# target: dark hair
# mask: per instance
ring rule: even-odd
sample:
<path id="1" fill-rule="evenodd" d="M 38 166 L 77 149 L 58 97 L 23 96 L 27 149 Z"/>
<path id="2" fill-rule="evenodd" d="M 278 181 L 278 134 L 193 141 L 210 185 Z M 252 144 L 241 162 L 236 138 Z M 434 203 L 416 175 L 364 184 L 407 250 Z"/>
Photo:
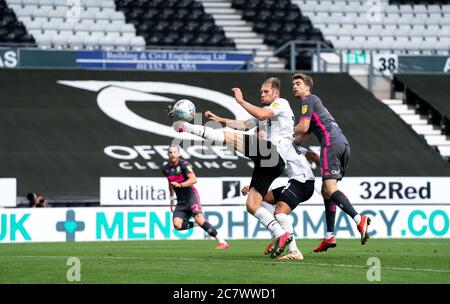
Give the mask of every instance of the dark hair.
<path id="1" fill-rule="evenodd" d="M 28 193 L 26 197 L 27 197 L 28 201 L 32 202 L 33 201 L 35 200 L 37 196 L 36 193 Z"/>
<path id="2" fill-rule="evenodd" d="M 305 74 L 299 73 L 295 74 L 294 73 L 292 80 L 301 79 L 305 84 L 306 85 L 310 88 L 310 91 L 312 91 L 313 85 L 313 81 L 311 77 Z"/>
<path id="3" fill-rule="evenodd" d="M 281 85 L 281 81 L 280 79 L 275 77 L 271 77 L 264 81 L 264 84 L 266 84 L 266 83 L 271 85 L 272 89 L 276 89 L 276 90 L 280 91 Z"/>

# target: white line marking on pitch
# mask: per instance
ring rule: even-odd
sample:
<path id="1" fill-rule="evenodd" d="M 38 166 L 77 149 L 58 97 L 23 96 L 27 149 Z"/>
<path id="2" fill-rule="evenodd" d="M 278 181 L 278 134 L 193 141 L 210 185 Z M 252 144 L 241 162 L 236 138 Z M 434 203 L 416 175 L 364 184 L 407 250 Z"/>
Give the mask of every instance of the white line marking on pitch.
<path id="1" fill-rule="evenodd" d="M 136 260 L 183 260 L 188 261 L 211 262 L 225 262 L 242 263 L 271 264 L 275 262 L 279 264 L 297 266 L 305 265 L 331 267 L 356 268 L 366 268 L 369 266 L 363 265 L 340 264 L 324 263 L 313 263 L 305 262 L 301 261 L 296 263 L 287 262 L 281 262 L 274 260 L 269 261 L 265 262 L 259 261 L 242 260 L 224 259 L 209 259 L 187 258 L 180 257 L 178 258 L 163 257 L 159 258 L 148 257 L 118 256 L 80 256 L 79 259 L 113 259 Z M 425 272 L 450 273 L 450 270 L 426 269 L 414 268 L 398 267 L 382 266 L 381 268 L 385 270 L 393 270 L 408 271 Z M 66 259 L 68 256 L 0 256 L 0 257 L 5 258 L 33 258 L 31 259 L 40 258 L 52 259 L 57 258 Z"/>

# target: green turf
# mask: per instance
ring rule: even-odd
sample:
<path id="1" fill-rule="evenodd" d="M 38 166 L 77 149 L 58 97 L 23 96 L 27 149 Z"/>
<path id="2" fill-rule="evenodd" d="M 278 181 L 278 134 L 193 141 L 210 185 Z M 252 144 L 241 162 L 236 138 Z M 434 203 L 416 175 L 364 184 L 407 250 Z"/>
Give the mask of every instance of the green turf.
<path id="1" fill-rule="evenodd" d="M 361 246 L 357 240 L 344 240 L 340 239 L 337 248 L 319 254 L 311 252 L 318 240 L 302 240 L 298 242 L 305 257 L 303 261 L 280 262 L 262 254 L 268 240 L 230 240 L 231 249 L 214 251 L 215 242 L 211 240 L 205 241 L 167 241 L 56 243 L 12 244 L 0 244 L 0 283 L 67 283 L 66 273 L 69 268 L 66 264 L 68 257 L 78 257 L 81 262 L 81 283 L 270 283 L 274 284 L 283 283 L 375 283 L 367 281 L 367 260 L 370 256 L 379 258 L 381 263 L 381 281 L 376 283 L 450 283 L 450 240 L 440 239 L 371 239 L 365 246 Z"/>

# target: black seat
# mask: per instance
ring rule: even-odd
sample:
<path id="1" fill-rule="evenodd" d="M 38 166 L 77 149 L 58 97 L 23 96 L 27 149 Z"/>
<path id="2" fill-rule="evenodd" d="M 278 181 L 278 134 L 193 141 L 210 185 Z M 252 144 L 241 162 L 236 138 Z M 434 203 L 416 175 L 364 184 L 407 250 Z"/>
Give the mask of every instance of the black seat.
<path id="1" fill-rule="evenodd" d="M 234 46 L 234 42 L 226 38 L 221 27 L 217 26 L 212 16 L 205 12 L 202 3 L 195 0 L 116 0 L 116 7 L 124 12 L 127 22 L 131 23 L 135 26 L 137 34 L 145 37 L 147 44 L 168 46 L 172 45 L 197 46 Z M 276 2 L 275 0 L 267 0 L 269 1 Z"/>
<path id="2" fill-rule="evenodd" d="M 211 36 L 209 40 L 210 40 L 211 45 L 218 45 L 226 38 L 224 34 L 219 32 L 212 34 Z"/>
<path id="3" fill-rule="evenodd" d="M 192 8 L 194 3 L 194 0 L 180 0 L 182 1 L 178 1 L 177 5 L 178 9 L 185 8 Z"/>
<path id="4" fill-rule="evenodd" d="M 251 21 L 255 20 L 258 14 L 256 11 L 252 10 L 245 10 L 243 13 L 243 18 L 246 20 Z"/>
<path id="5" fill-rule="evenodd" d="M 210 35 L 206 33 L 199 33 L 192 41 L 193 45 L 196 46 L 205 46 L 207 45 L 207 41 L 210 37 Z"/>
<path id="6" fill-rule="evenodd" d="M 267 25 L 266 30 L 268 33 L 273 33 L 277 34 L 280 33 L 283 27 L 283 24 L 278 22 L 274 22 Z"/>
<path id="7" fill-rule="evenodd" d="M 271 19 L 273 12 L 269 10 L 261 10 L 258 15 L 258 17 L 257 15 L 258 20 L 265 21 L 269 21 Z"/>
<path id="8" fill-rule="evenodd" d="M 164 43 L 162 42 L 165 36 L 165 34 L 161 32 L 154 32 L 153 34 L 147 37 L 146 36 L 146 41 L 148 45 L 161 45 Z"/>
<path id="9" fill-rule="evenodd" d="M 193 9 L 188 16 L 188 19 L 191 20 L 197 20 L 202 18 L 205 13 L 204 13 L 202 9 Z"/>
<path id="10" fill-rule="evenodd" d="M 188 21 L 185 26 L 184 30 L 190 32 L 196 32 L 198 28 L 199 28 L 201 23 L 197 21 Z"/>
<path id="11" fill-rule="evenodd" d="M 186 9 L 182 9 L 184 8 L 177 10 L 174 17 L 178 19 L 184 20 L 185 18 L 186 20 L 190 13 L 190 10 Z"/>
<path id="12" fill-rule="evenodd" d="M 238 9 L 242 10 L 246 5 L 246 0 L 233 0 L 232 3 L 232 7 Z"/>
<path id="13" fill-rule="evenodd" d="M 147 20 L 154 20 L 159 15 L 160 11 L 156 9 L 152 8 L 153 9 L 150 9 L 146 12 L 143 14 L 142 19 Z"/>
<path id="14" fill-rule="evenodd" d="M 175 42 L 179 40 L 180 36 L 180 34 L 175 32 L 171 32 L 164 36 L 164 37 L 162 41 L 162 44 L 167 46 L 174 45 L 175 45 Z"/>
<path id="15" fill-rule="evenodd" d="M 192 45 L 192 42 L 195 37 L 196 36 L 192 33 L 186 32 L 182 34 L 177 43 L 177 45 Z"/>
<path id="16" fill-rule="evenodd" d="M 273 21 L 279 20 L 283 20 L 286 16 L 286 12 L 283 10 L 276 10 L 272 13 L 271 18 L 271 20 L 275 20 Z"/>
<path id="17" fill-rule="evenodd" d="M 175 17 L 176 10 L 175 10 L 171 8 L 164 8 L 160 13 L 159 17 L 160 19 L 171 20 Z"/>
<path id="18" fill-rule="evenodd" d="M 170 24 L 169 28 L 171 32 L 182 32 L 185 26 L 185 24 L 182 20 L 176 19 Z"/>
<path id="19" fill-rule="evenodd" d="M 156 23 L 153 29 L 154 31 L 159 32 L 165 32 L 169 29 L 170 23 L 170 22 L 165 20 L 161 20 L 157 23 Z"/>
<path id="20" fill-rule="evenodd" d="M 258 33 L 262 33 L 266 31 L 267 27 L 267 23 L 263 21 L 258 21 L 254 24 L 253 29 Z"/>
<path id="21" fill-rule="evenodd" d="M 206 22 L 203 22 L 198 28 L 197 30 L 200 32 L 206 32 L 211 33 L 222 30 L 213 23 L 215 22 L 209 21 Z"/>

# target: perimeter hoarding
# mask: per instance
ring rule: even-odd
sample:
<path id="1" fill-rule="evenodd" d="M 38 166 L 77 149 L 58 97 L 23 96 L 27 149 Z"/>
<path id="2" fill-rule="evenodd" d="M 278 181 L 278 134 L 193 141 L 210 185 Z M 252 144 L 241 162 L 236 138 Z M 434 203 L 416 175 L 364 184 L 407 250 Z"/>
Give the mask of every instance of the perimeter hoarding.
<path id="1" fill-rule="evenodd" d="M 203 230 L 197 227 L 186 231 L 178 231 L 173 229 L 171 220 L 172 214 L 168 207 L 111 207 L 109 208 L 91 208 L 15 209 L 0 209 L 0 243 L 45 242 L 86 241 L 144 240 L 210 239 Z M 370 216 L 373 220 L 370 229 L 370 237 L 377 238 L 450 238 L 449 227 L 450 206 L 429 206 L 421 205 L 413 206 L 395 205 L 386 206 L 368 205 L 360 208 L 361 214 Z M 270 239 L 270 234 L 260 223 L 241 206 L 212 206 L 204 209 L 205 215 L 211 224 L 215 226 L 221 235 L 227 239 Z M 294 229 L 298 238 L 323 238 L 326 228 L 323 206 L 315 205 L 297 207 L 292 214 L 294 222 Z M 337 211 L 336 218 L 336 236 L 340 238 L 360 238 L 359 234 L 353 221 L 341 211 Z"/>
<path id="2" fill-rule="evenodd" d="M 339 188 L 349 199 L 353 204 L 362 205 L 410 205 L 414 204 L 449 205 L 447 188 L 450 183 L 450 178 L 446 177 L 349 177 L 342 180 L 339 184 Z M 100 182 L 100 204 L 105 205 L 119 206 L 130 205 L 154 205 L 168 206 L 169 193 L 167 178 L 139 178 L 101 177 Z M 236 177 L 216 178 L 210 177 L 208 178 L 199 178 L 195 186 L 199 193 L 202 204 L 207 205 L 241 205 L 245 204 L 245 198 L 241 193 L 242 187 L 250 184 L 250 177 Z M 305 203 L 323 205 L 323 200 L 321 194 L 321 178 L 316 178 L 315 185 L 315 191 L 312 197 Z M 272 183 L 272 188 L 283 187 L 288 183 L 288 178 L 279 178 Z"/>
<path id="3" fill-rule="evenodd" d="M 17 203 L 17 180 L 14 178 L 0 178 L 0 208 L 3 207 L 15 207 Z"/>

